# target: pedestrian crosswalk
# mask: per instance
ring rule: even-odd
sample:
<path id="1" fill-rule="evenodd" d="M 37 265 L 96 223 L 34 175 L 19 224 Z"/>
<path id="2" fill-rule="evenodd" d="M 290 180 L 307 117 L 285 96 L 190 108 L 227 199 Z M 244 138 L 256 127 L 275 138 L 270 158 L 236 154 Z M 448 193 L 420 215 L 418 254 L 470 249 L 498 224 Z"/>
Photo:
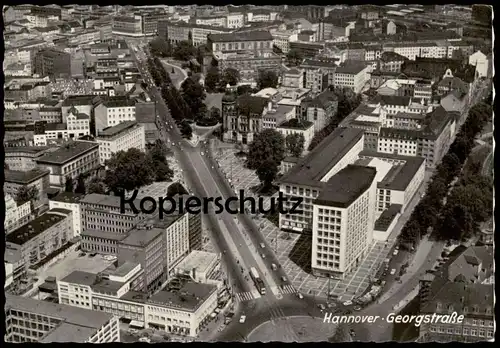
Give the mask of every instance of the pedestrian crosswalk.
<path id="1" fill-rule="evenodd" d="M 237 301 L 242 302 L 251 300 L 255 298 L 252 292 L 248 291 L 246 292 L 237 293 L 235 296 L 236 300 Z"/>
<path id="2" fill-rule="evenodd" d="M 290 285 L 284 285 L 281 290 L 281 293 L 284 294 L 293 294 L 298 292 L 295 288 L 294 286 Z"/>

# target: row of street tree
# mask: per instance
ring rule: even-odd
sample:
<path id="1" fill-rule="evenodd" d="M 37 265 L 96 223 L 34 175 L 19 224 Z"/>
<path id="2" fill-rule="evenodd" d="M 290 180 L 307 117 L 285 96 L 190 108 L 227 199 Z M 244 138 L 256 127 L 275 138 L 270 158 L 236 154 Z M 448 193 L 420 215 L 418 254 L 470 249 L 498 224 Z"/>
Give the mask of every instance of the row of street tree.
<path id="1" fill-rule="evenodd" d="M 492 106 L 480 102 L 471 108 L 467 119 L 461 127 L 447 154 L 442 159 L 428 185 L 425 197 L 419 202 L 399 236 L 402 246 L 409 248 L 414 247 L 419 241 L 421 237 L 432 231 L 436 238 L 440 240 L 460 240 L 473 236 L 479 230 L 479 224 L 491 218 L 493 206 L 493 183 L 491 178 L 482 176 L 480 165 L 472 169 L 470 173 L 462 173 L 463 166 L 474 146 L 474 139 L 492 117 Z M 450 190 L 452 182 L 456 182 L 455 186 Z"/>

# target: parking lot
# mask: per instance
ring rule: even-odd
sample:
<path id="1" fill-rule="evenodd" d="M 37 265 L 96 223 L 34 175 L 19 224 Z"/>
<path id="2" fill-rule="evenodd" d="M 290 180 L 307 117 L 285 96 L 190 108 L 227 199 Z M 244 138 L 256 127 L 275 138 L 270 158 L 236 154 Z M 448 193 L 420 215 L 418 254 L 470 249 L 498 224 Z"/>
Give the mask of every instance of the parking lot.
<path id="1" fill-rule="evenodd" d="M 310 259 L 311 251 L 311 237 L 307 236 L 283 232 L 266 218 L 256 216 L 256 221 L 268 243 L 274 251 L 295 289 L 302 293 L 325 298 L 328 291 L 328 279 L 315 277 L 311 273 Z M 330 293 L 337 296 L 342 301 L 350 300 L 362 294 L 370 284 L 394 244 L 395 239 L 391 239 L 387 243 L 379 241 L 374 241 L 365 258 L 355 272 L 349 274 L 342 280 L 330 280 Z M 243 167 L 243 159 L 234 155 L 236 150 L 223 146 L 215 148 L 214 155 L 222 170 L 235 187 L 236 190 L 243 189 L 248 196 L 256 196 L 253 191 L 260 183 L 254 171 Z M 266 202 L 265 206 L 269 206 L 269 198 L 265 198 Z"/>

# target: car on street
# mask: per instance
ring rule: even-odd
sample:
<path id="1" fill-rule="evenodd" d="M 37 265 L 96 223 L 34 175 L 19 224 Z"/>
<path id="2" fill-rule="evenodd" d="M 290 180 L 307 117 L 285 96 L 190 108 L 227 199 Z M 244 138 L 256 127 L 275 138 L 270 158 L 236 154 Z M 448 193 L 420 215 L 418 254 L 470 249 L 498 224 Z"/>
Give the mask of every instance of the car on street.
<path id="1" fill-rule="evenodd" d="M 201 152 L 201 156 L 204 156 L 204 152 Z"/>
<path id="2" fill-rule="evenodd" d="M 272 270 L 275 271 L 277 270 L 277 268 L 276 264 L 272 263 L 271 266 Z"/>
<path id="3" fill-rule="evenodd" d="M 89 257 L 94 257 L 98 254 L 96 253 L 93 253 L 89 254 Z"/>
<path id="4" fill-rule="evenodd" d="M 282 282 L 286 283 L 287 282 L 287 278 L 284 276 L 281 277 Z"/>
<path id="5" fill-rule="evenodd" d="M 322 304 L 318 304 L 318 308 L 322 311 L 323 311 L 327 308 Z"/>
<path id="6" fill-rule="evenodd" d="M 349 306 L 353 304 L 353 302 L 349 300 L 347 301 L 346 301 L 342 304 L 345 306 Z"/>
<path id="7" fill-rule="evenodd" d="M 396 269 L 391 269 L 390 274 L 390 275 L 394 275 L 396 273 Z"/>
<path id="8" fill-rule="evenodd" d="M 398 255 L 399 251 L 400 250 L 395 249 L 393 252 L 394 257 L 395 256 Z"/>
<path id="9" fill-rule="evenodd" d="M 262 259 L 265 259 L 265 254 L 261 254 Z"/>
<path id="10" fill-rule="evenodd" d="M 260 243 L 260 247 L 264 249 L 265 248 L 265 244 L 264 243 Z"/>
<path id="11" fill-rule="evenodd" d="M 246 316 L 244 315 L 242 315 L 239 320 L 239 323 L 243 323 L 241 324 L 245 323 L 246 319 Z"/>
<path id="12" fill-rule="evenodd" d="M 300 299 L 303 299 L 304 298 L 302 294 L 301 293 L 297 293 L 297 297 Z"/>
<path id="13" fill-rule="evenodd" d="M 150 343 L 151 343 L 151 339 L 147 337 L 141 337 L 140 339 L 139 337 L 139 342 Z"/>
<path id="14" fill-rule="evenodd" d="M 352 308 L 356 311 L 359 311 L 363 308 L 359 305 L 356 305 Z"/>

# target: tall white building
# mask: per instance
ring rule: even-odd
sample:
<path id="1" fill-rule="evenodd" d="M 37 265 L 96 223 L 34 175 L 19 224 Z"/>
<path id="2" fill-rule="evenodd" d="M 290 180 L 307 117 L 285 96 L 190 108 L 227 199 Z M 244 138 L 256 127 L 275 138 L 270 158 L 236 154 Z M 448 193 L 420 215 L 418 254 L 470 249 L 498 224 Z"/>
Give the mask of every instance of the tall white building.
<path id="1" fill-rule="evenodd" d="M 72 211 L 73 215 L 73 236 L 75 237 L 80 236 L 82 229 L 81 216 L 80 201 L 85 195 L 81 194 L 67 192 L 63 192 L 54 197 L 49 199 L 49 209 L 59 208 L 66 209 Z"/>
<path id="2" fill-rule="evenodd" d="M 135 148 L 141 151 L 145 151 L 145 135 L 144 126 L 141 125 L 134 121 L 125 121 L 114 126 L 105 128 L 99 132 L 96 140 L 99 145 L 99 154 L 100 162 L 103 166 L 106 160 L 109 160 L 113 154 L 122 151 L 126 151 L 131 148 Z"/>
<path id="3" fill-rule="evenodd" d="M 26 223 L 30 219 L 31 209 L 31 202 L 26 202 L 20 205 L 17 204 L 10 194 L 6 194 L 5 199 L 5 216 L 4 225 L 5 233 L 9 233 L 9 232 Z"/>
<path id="4" fill-rule="evenodd" d="M 342 278 L 348 273 L 356 269 L 365 256 L 368 249 L 372 242 L 375 217 L 374 211 L 376 195 L 376 168 L 354 165 L 349 165 L 330 178 L 313 204 L 312 262 L 312 270 L 314 275 L 338 278 Z"/>
<path id="5" fill-rule="evenodd" d="M 109 97 L 97 106 L 94 108 L 95 122 L 95 130 L 97 134 L 105 128 L 115 126 L 126 121 L 136 121 L 136 101 L 125 96 L 117 96 L 115 97 Z"/>
<path id="6" fill-rule="evenodd" d="M 355 94 L 361 93 L 363 89 L 370 79 L 370 67 L 363 63 L 346 61 L 346 62 L 336 69 L 334 77 L 334 86 L 345 87 L 352 89 Z"/>

